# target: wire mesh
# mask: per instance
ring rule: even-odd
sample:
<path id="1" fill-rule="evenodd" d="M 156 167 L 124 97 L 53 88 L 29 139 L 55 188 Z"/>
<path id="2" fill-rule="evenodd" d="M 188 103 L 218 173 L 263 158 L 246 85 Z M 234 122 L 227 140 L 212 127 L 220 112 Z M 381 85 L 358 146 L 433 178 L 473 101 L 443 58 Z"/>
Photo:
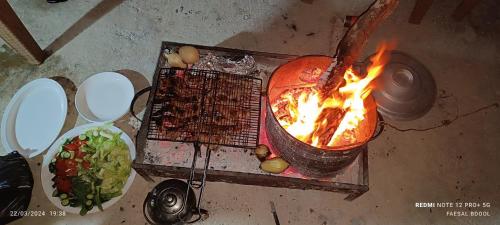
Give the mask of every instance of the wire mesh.
<path id="1" fill-rule="evenodd" d="M 213 71 L 189 69 L 167 68 L 161 68 L 158 75 L 153 99 L 147 138 L 151 140 L 158 140 L 184 142 L 195 142 L 245 148 L 254 148 L 258 143 L 260 119 L 260 104 L 261 80 L 250 76 L 237 75 Z"/>

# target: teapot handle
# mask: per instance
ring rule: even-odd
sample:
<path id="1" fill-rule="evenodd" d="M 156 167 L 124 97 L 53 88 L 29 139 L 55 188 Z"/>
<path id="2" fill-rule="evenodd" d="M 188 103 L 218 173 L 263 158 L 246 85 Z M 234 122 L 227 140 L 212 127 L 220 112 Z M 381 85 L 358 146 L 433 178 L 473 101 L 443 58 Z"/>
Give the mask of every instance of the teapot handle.
<path id="1" fill-rule="evenodd" d="M 150 217 L 146 209 L 146 205 L 149 199 L 150 199 L 151 193 L 150 191 L 144 201 L 143 206 L 143 214 L 145 218 L 148 223 L 154 225 L 159 225 L 153 221 Z"/>

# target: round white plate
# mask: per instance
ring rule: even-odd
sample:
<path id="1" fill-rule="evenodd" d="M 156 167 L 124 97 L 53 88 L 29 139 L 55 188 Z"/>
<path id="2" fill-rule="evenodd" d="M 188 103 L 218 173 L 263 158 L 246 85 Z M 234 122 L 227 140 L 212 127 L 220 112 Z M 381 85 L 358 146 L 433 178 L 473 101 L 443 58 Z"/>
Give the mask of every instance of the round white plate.
<path id="1" fill-rule="evenodd" d="M 119 73 L 111 72 L 102 72 L 94 75 L 85 80 L 78 88 L 75 98 L 75 104 L 78 112 L 83 118 L 91 122 L 110 122 L 118 119 L 127 113 L 134 95 L 134 89 L 132 84 L 129 79 Z"/>
<path id="2" fill-rule="evenodd" d="M 62 205 L 58 197 L 52 197 L 52 193 L 56 189 L 52 187 L 53 183 L 52 179 L 54 176 L 54 174 L 50 173 L 48 167 L 51 161 L 57 153 L 59 146 L 61 146 L 67 138 L 72 138 L 78 136 L 86 131 L 91 128 L 96 127 L 103 126 L 105 123 L 92 123 L 73 128 L 69 131 L 57 139 L 51 147 L 44 156 L 41 172 L 41 176 L 42 186 L 45 193 L 48 198 L 54 205 L 60 209 L 70 213 L 79 214 L 81 207 L 77 207 L 63 206 Z M 135 177 L 136 173 L 132 168 L 131 172 L 127 181 L 122 190 L 122 195 L 114 198 L 102 204 L 103 210 L 109 207 L 115 203 L 125 194 L 132 184 Z M 109 129 L 113 132 L 122 132 L 121 137 L 128 146 L 130 154 L 131 160 L 135 159 L 136 154 L 135 146 L 130 137 L 121 130 L 115 126 L 111 126 Z M 94 213 L 100 210 L 96 207 L 86 213 Z"/>
<path id="3" fill-rule="evenodd" d="M 64 90 L 56 81 L 46 78 L 42 78 L 31 81 L 19 89 L 8 104 L 3 115 L 0 131 L 0 136 L 4 147 L 7 153 L 20 149 L 33 150 L 29 157 L 33 157 L 41 153 L 49 147 L 59 134 L 64 124 L 67 112 L 67 99 Z"/>

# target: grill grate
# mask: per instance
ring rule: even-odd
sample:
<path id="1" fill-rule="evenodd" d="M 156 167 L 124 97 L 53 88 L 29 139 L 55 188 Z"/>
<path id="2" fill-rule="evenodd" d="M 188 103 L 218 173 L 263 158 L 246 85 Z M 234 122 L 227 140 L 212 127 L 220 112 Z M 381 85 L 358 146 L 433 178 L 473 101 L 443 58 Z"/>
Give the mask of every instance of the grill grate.
<path id="1" fill-rule="evenodd" d="M 253 77 L 204 70 L 169 68 L 160 68 L 156 84 L 153 89 L 154 93 L 150 122 L 148 128 L 147 138 L 151 140 L 157 140 L 183 142 L 195 142 L 245 148 L 253 148 L 257 146 L 259 133 L 260 119 L 261 80 Z"/>

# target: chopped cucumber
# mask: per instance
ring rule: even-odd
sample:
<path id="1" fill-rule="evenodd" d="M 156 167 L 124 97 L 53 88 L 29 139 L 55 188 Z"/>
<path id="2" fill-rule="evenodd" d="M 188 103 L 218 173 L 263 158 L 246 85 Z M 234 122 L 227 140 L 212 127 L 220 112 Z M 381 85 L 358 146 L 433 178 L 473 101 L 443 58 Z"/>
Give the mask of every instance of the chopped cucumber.
<path id="1" fill-rule="evenodd" d="M 55 163 L 56 162 L 56 158 L 53 158 L 51 161 L 51 163 Z"/>
<path id="2" fill-rule="evenodd" d="M 86 197 L 87 199 L 92 200 L 94 197 L 94 195 L 92 194 L 87 194 Z"/>
<path id="3" fill-rule="evenodd" d="M 92 134 L 94 134 L 92 135 L 96 137 L 99 136 L 99 132 L 96 130 L 94 130 Z"/>
<path id="4" fill-rule="evenodd" d="M 71 157 L 71 154 L 70 153 L 66 151 L 62 151 L 60 155 L 63 159 L 67 159 Z"/>
<path id="5" fill-rule="evenodd" d="M 87 200 L 85 203 L 85 205 L 90 206 L 93 204 L 92 200 Z"/>
<path id="6" fill-rule="evenodd" d="M 86 213 L 88 212 L 88 209 L 85 207 L 82 207 L 79 213 L 82 217 L 83 216 L 87 214 Z"/>
<path id="7" fill-rule="evenodd" d="M 61 204 L 64 206 L 68 206 L 70 202 L 70 200 L 66 198 L 67 199 L 63 199 L 61 200 Z"/>
<path id="8" fill-rule="evenodd" d="M 80 136 L 79 134 L 79 139 L 82 140 L 86 140 L 86 138 L 87 138 L 85 134 L 81 134 Z"/>
<path id="9" fill-rule="evenodd" d="M 62 193 L 59 197 L 62 199 L 67 199 L 68 197 L 69 196 L 65 193 Z"/>

